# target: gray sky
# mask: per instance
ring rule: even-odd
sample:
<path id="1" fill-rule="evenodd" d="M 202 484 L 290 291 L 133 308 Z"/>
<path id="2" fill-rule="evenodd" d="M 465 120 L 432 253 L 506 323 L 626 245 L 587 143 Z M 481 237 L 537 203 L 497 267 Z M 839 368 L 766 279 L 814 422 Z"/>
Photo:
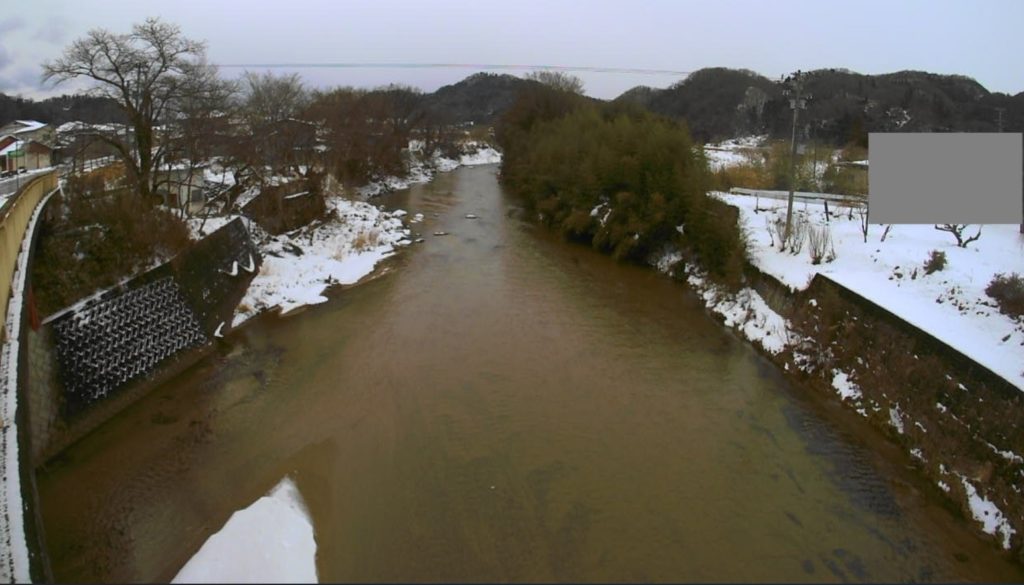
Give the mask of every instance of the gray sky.
<path id="1" fill-rule="evenodd" d="M 210 60 L 217 63 L 343 62 L 348 63 L 453 63 L 582 66 L 690 71 L 711 66 L 749 68 L 773 79 L 792 70 L 840 67 L 867 74 L 912 69 L 969 75 L 992 91 L 1024 92 L 1024 71 L 1018 59 L 1024 52 L 1024 0 L 858 0 L 854 2 L 765 0 L 675 1 L 454 0 L 439 2 L 404 0 L 349 1 L 311 0 L 264 1 L 244 0 L 5 0 L 0 19 L 0 92 L 36 97 L 69 91 L 74 87 L 44 88 L 39 83 L 40 62 L 58 56 L 65 45 L 95 26 L 122 33 L 149 15 L 179 24 L 186 36 L 207 41 Z M 306 69 L 300 71 L 309 86 L 408 84 L 430 91 L 471 74 L 474 69 Z M 580 73 L 589 95 L 608 99 L 637 84 L 665 87 L 681 78 L 672 76 L 607 73 Z"/>

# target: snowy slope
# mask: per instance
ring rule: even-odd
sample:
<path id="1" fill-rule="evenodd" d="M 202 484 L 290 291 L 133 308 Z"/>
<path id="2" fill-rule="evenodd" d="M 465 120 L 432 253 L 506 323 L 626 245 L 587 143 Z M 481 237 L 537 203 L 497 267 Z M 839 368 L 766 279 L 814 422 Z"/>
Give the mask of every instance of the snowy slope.
<path id="1" fill-rule="evenodd" d="M 844 208 L 829 207 L 833 214 L 829 226 L 836 257 L 833 262 L 813 266 L 807 246 L 795 256 L 772 247 L 765 221 L 785 216 L 785 202 L 734 194 L 716 193 L 717 197 L 739 208 L 749 237 L 751 262 L 764 272 L 772 275 L 795 291 L 806 288 L 814 274 L 820 273 L 896 314 L 995 372 L 1019 388 L 1024 389 L 1024 324 L 1001 313 L 984 291 L 995 273 L 1024 273 L 1024 238 L 1019 234 L 1017 225 L 988 225 L 983 227 L 981 238 L 964 249 L 957 247 L 951 234 L 935 230 L 933 225 L 894 225 L 882 243 L 883 226 L 871 225 L 866 244 L 858 215 Z M 816 203 L 796 203 L 795 214 L 818 226 L 825 225 L 824 206 Z M 924 264 L 933 249 L 945 252 L 947 259 L 946 269 L 929 275 L 924 274 Z M 968 233 L 973 235 L 979 226 L 970 226 Z"/>

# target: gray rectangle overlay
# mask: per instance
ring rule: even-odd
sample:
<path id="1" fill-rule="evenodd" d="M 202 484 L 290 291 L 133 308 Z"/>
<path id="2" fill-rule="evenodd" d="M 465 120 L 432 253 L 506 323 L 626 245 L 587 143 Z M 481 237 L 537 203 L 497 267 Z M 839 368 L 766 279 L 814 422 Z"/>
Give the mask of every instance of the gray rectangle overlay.
<path id="1" fill-rule="evenodd" d="M 1022 182 L 1024 163 L 1021 133 L 870 133 L 869 138 L 869 217 L 870 223 L 889 224 L 1016 224 L 1024 221 L 1024 186 Z"/>

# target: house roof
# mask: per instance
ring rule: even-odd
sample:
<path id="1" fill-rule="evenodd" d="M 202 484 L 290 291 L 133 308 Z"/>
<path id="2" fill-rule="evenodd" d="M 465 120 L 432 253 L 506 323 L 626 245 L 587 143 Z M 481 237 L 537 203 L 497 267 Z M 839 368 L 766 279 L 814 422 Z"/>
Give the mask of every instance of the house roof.
<path id="1" fill-rule="evenodd" d="M 14 134 L 17 134 L 34 131 L 46 126 L 48 124 L 40 122 L 29 120 L 17 120 L 13 123 L 23 126 L 22 128 L 13 131 Z"/>
<path id="2" fill-rule="evenodd" d="M 17 140 L 0 150 L 0 156 L 5 156 L 11 154 L 20 149 L 26 144 L 25 141 Z"/>
<path id="3" fill-rule="evenodd" d="M 4 156 L 12 154 L 30 145 L 34 145 L 42 147 L 48 150 L 53 150 L 48 146 L 40 142 L 32 140 L 16 140 L 1 149 L 0 150 L 0 156 Z"/>

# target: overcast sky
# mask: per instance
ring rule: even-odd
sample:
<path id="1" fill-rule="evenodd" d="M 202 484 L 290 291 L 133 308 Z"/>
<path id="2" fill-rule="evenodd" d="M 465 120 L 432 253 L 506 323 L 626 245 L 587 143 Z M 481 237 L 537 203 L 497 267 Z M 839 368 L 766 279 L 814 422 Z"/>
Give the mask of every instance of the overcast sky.
<path id="1" fill-rule="evenodd" d="M 909 69 L 970 75 L 990 90 L 1014 94 L 1024 90 L 1024 70 L 1019 63 L 1024 51 L 1024 0 L 864 0 L 837 2 L 829 0 L 620 1 L 504 0 L 397 1 L 290 0 L 273 2 L 249 0 L 5 0 L 0 16 L 0 92 L 36 97 L 66 92 L 73 87 L 45 88 L 39 83 L 40 62 L 58 56 L 65 45 L 95 26 L 122 33 L 149 15 L 179 24 L 187 37 L 206 41 L 212 63 L 443 63 L 576 66 L 690 71 L 712 66 L 748 68 L 774 79 L 792 70 L 840 67 L 863 73 L 881 73 Z M 476 72 L 471 68 L 451 69 L 301 69 L 309 86 L 408 84 L 430 91 Z M 682 78 L 677 75 L 647 75 L 612 73 L 580 73 L 589 95 L 608 99 L 637 84 L 665 87 Z M 224 69 L 225 74 L 235 76 L 240 70 Z"/>

